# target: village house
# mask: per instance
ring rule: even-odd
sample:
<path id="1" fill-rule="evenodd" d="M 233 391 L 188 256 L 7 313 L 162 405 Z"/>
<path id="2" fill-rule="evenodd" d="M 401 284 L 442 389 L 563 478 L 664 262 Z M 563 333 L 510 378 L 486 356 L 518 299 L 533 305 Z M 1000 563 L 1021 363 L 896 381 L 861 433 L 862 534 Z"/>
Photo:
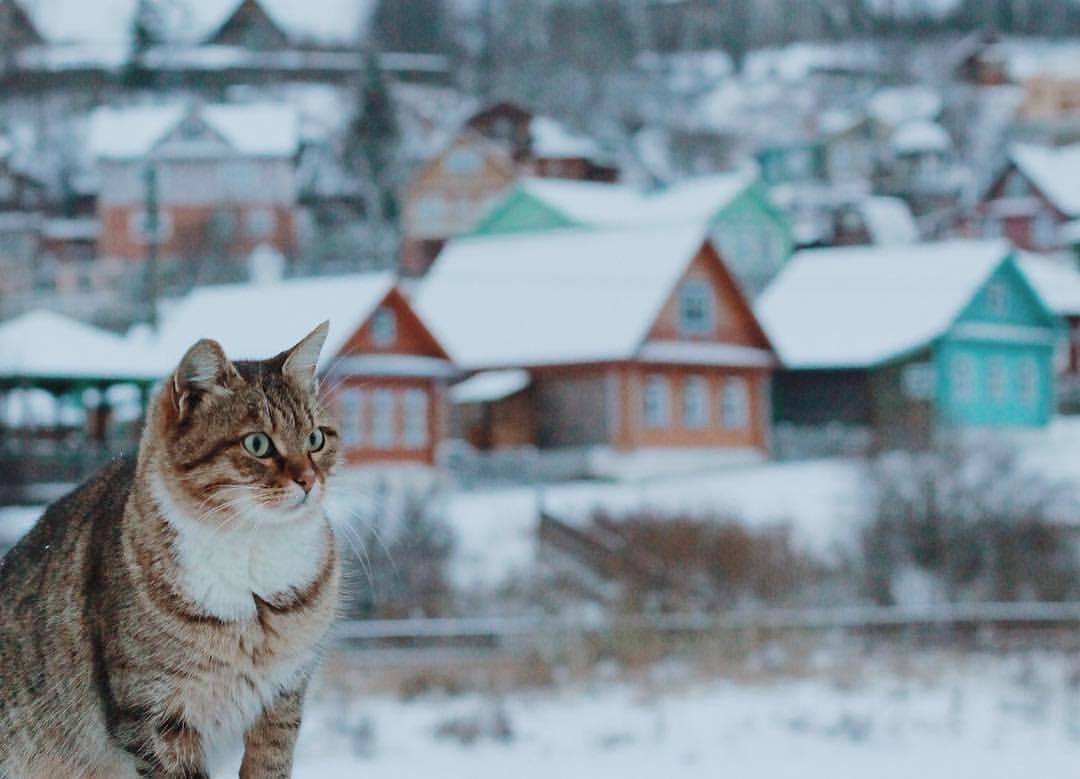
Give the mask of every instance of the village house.
<path id="1" fill-rule="evenodd" d="M 710 238 L 746 293 L 752 296 L 762 289 L 780 268 L 791 252 L 793 238 L 786 216 L 772 201 L 757 178 L 756 169 L 746 168 L 734 172 L 686 179 L 659 190 L 646 192 L 627 185 L 531 178 L 522 179 L 474 228 L 474 235 L 487 235 L 550 230 L 572 227 L 611 227 L 688 222 L 708 224 Z"/>
<path id="2" fill-rule="evenodd" d="M 164 309 L 160 335 L 154 342 L 164 365 L 174 365 L 190 345 L 203 336 L 218 339 L 229 356 L 236 359 L 266 359 L 297 342 L 323 320 L 330 320 L 330 330 L 319 367 L 320 380 L 339 417 L 342 450 L 349 465 L 404 464 L 434 466 L 446 426 L 446 386 L 456 373 L 443 348 L 415 312 L 389 272 L 291 280 L 268 279 L 254 283 L 201 287 Z M 254 318 L 248 327 L 235 326 L 240 311 Z"/>
<path id="3" fill-rule="evenodd" d="M 406 275 L 418 276 L 426 272 L 448 239 L 470 232 L 517 179 L 528 176 L 573 180 L 614 182 L 619 172 L 593 139 L 573 132 L 551 117 L 536 116 L 513 102 L 497 102 L 474 114 L 465 121 L 462 129 L 441 152 L 421 167 L 407 186 L 403 200 L 403 238 L 401 268 Z"/>
<path id="4" fill-rule="evenodd" d="M 297 192 L 295 162 L 299 147 L 298 119 L 294 108 L 274 103 L 205 105 L 173 103 L 164 105 L 98 109 L 90 119 L 89 146 L 102 180 L 96 209 L 100 225 L 99 254 L 105 260 L 142 265 L 154 248 L 165 269 L 191 282 L 235 279 L 243 274 L 242 260 L 261 244 L 269 245 L 288 256 L 295 250 Z"/>
<path id="5" fill-rule="evenodd" d="M 1003 236 L 1019 247 L 1031 251 L 1047 252 L 1080 245 L 1080 143 L 1060 148 L 1022 144 L 1011 147 L 1005 167 L 985 190 L 975 208 L 973 230 L 979 230 L 984 237 Z"/>
<path id="6" fill-rule="evenodd" d="M 535 448 L 558 455 L 578 453 L 595 466 L 590 457 L 657 457 L 695 452 L 709 456 L 762 456 L 769 447 L 768 395 L 774 355 L 749 306 L 701 223 L 597 229 L 571 229 L 462 238 L 450 243 L 416 292 L 415 303 L 458 367 L 473 375 L 453 389 L 455 434 L 481 449 Z"/>
<path id="7" fill-rule="evenodd" d="M 940 431 L 970 427 L 1037 427 L 1047 424 L 1054 410 L 1054 353 L 1059 334 L 1059 321 L 1018 268 L 1012 248 L 1003 241 L 953 241 L 892 247 L 857 247 L 799 252 L 759 300 L 755 310 L 784 367 L 776 376 L 773 393 L 774 420 L 779 427 L 811 429 L 831 426 L 869 432 L 873 446 L 923 447 Z"/>
<path id="8" fill-rule="evenodd" d="M 1074 257 L 1068 254 L 1048 255 L 1022 253 L 1019 264 L 1031 285 L 1035 288 L 1051 310 L 1060 318 L 1063 323 L 1055 365 L 1057 371 L 1056 388 L 1057 405 L 1060 412 L 1073 414 L 1080 413 L 1080 273 Z"/>

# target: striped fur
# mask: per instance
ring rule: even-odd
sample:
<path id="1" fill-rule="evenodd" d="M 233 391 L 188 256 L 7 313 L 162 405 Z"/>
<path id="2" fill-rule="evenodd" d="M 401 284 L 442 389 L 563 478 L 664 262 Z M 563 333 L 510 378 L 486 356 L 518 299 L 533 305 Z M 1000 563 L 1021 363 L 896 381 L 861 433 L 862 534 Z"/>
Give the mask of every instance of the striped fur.
<path id="1" fill-rule="evenodd" d="M 326 480 L 337 458 L 337 431 L 314 391 L 314 361 L 326 332 L 323 325 L 294 348 L 264 362 L 229 362 L 215 342 L 203 341 L 193 347 L 153 402 L 137 457 L 117 460 L 48 510 L 28 535 L 0 563 L 0 776 L 38 779 L 61 777 L 209 777 L 208 757 L 233 742 L 244 744 L 242 777 L 269 779 L 289 776 L 305 689 L 337 609 L 340 569 L 333 534 L 321 508 Z M 275 445 L 272 456 L 256 458 L 241 445 L 245 434 L 264 431 Z M 318 428 L 326 444 L 312 452 L 309 437 Z"/>

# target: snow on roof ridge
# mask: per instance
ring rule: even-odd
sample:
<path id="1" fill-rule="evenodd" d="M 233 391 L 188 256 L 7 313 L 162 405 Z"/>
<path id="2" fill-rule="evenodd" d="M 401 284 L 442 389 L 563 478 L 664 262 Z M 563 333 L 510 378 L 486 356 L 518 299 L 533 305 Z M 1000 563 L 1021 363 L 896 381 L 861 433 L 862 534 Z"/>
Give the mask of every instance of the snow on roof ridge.
<path id="1" fill-rule="evenodd" d="M 450 241 L 418 289 L 414 299 L 418 311 L 461 368 L 484 369 L 550 364 L 571 364 L 633 357 L 678 279 L 707 238 L 704 223 L 681 223 L 600 229 L 586 228 L 469 237 Z"/>
<path id="2" fill-rule="evenodd" d="M 949 327 L 994 268 L 1014 253 L 1007 241 L 954 240 L 941 242 L 881 247 L 848 247 L 807 250 L 797 253 L 756 303 L 755 311 L 784 364 L 794 368 L 865 367 L 886 361 L 927 345 Z"/>
<path id="3" fill-rule="evenodd" d="M 1068 217 L 1073 218 L 1080 216 L 1080 142 L 1058 147 L 1031 143 L 1014 143 L 1009 150 L 1009 157 L 1025 176 Z"/>

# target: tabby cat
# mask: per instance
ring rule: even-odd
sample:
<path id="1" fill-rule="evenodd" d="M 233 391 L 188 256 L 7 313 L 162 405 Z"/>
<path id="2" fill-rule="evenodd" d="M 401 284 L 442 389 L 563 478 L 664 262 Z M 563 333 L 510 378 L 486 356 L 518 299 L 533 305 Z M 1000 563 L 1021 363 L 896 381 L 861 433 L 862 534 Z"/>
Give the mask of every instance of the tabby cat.
<path id="1" fill-rule="evenodd" d="M 263 362 L 230 362 L 217 342 L 203 339 L 190 348 L 152 403 L 136 458 L 119 459 L 50 508 L 0 565 L 0 776 L 16 779 L 164 777 L 209 777 L 209 758 L 243 739 L 242 778 L 267 779 L 290 776 L 305 689 L 337 609 L 340 572 L 333 534 L 322 510 L 327 478 L 337 458 L 337 432 L 315 389 L 315 368 L 328 329 L 325 322 L 293 348 Z"/>

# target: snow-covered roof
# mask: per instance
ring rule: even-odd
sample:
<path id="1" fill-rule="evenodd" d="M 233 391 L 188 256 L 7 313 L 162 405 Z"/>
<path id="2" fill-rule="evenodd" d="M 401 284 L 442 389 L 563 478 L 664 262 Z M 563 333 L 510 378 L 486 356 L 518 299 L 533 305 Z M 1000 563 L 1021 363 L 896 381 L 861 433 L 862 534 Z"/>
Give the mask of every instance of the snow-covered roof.
<path id="1" fill-rule="evenodd" d="M 798 252 L 757 302 L 754 310 L 784 365 L 795 369 L 868 367 L 925 347 L 946 331 L 990 275 L 1012 251 L 1005 241 L 951 241 L 892 247 L 854 247 Z"/>
<path id="2" fill-rule="evenodd" d="M 483 371 L 453 386 L 449 392 L 452 403 L 460 405 L 498 401 L 511 396 L 528 387 L 531 382 L 529 371 L 522 369 L 505 369 L 492 371 Z"/>
<path id="3" fill-rule="evenodd" d="M 943 103 L 939 94 L 930 88 L 920 86 L 885 87 L 872 96 L 868 105 L 868 113 L 876 121 L 888 127 L 896 127 L 905 122 L 916 120 L 935 120 L 942 111 Z"/>
<path id="4" fill-rule="evenodd" d="M 99 159 L 133 159 L 145 156 L 188 116 L 192 115 L 203 121 L 239 153 L 252 156 L 275 157 L 293 157 L 299 148 L 299 118 L 295 107 L 284 103 L 256 102 L 193 106 L 181 103 L 114 108 L 104 107 L 95 110 L 90 117 L 88 147 L 93 157 Z"/>
<path id="5" fill-rule="evenodd" d="M 519 185 L 522 190 L 580 223 L 595 226 L 630 226 L 646 224 L 659 224 L 680 221 L 706 221 L 727 205 L 757 179 L 757 167 L 747 166 L 739 171 L 684 179 L 659 190 L 646 192 L 627 185 L 558 179 L 536 178 L 523 179 Z"/>
<path id="6" fill-rule="evenodd" d="M 35 310 L 0 324 L 0 376 L 5 378 L 50 379 L 82 378 L 91 379 L 138 380 L 153 379 L 161 376 L 160 363 L 149 350 L 112 333 L 51 311 Z"/>
<path id="7" fill-rule="evenodd" d="M 1069 218 L 1080 217 L 1080 144 L 1058 147 L 1053 147 L 1024 144 L 1016 144 L 1010 150 L 1011 160 L 1025 177 L 1062 212 Z"/>
<path id="8" fill-rule="evenodd" d="M 900 198 L 884 196 L 872 196 L 858 201 L 856 207 L 861 215 L 872 242 L 877 245 L 913 244 L 919 239 L 918 228 L 910 208 L 906 202 Z"/>
<path id="9" fill-rule="evenodd" d="M 394 275 L 386 272 L 290 280 L 257 284 L 233 284 L 198 288 L 163 312 L 161 327 L 156 340 L 157 352 L 170 368 L 196 340 L 206 337 L 219 341 L 231 359 L 264 359 L 294 345 L 322 321 L 330 320 L 330 330 L 323 352 L 324 365 L 343 348 L 347 340 L 370 316 L 394 286 Z"/>
<path id="10" fill-rule="evenodd" d="M 1068 255 L 1059 258 L 1029 253 L 1021 253 L 1019 261 L 1019 265 L 1029 281 L 1050 308 L 1056 313 L 1063 316 L 1080 316 L 1080 274 L 1075 265 L 1075 259 Z"/>
<path id="11" fill-rule="evenodd" d="M 534 156 L 542 158 L 574 158 L 595 159 L 603 155 L 598 144 L 592 138 L 572 132 L 560 122 L 547 116 L 537 116 L 531 120 L 529 129 L 531 149 Z"/>
<path id="12" fill-rule="evenodd" d="M 611 230 L 577 229 L 457 239 L 448 243 L 414 297 L 414 305 L 461 369 L 474 369 L 581 363 L 632 358 L 640 349 L 648 331 L 677 282 L 706 239 L 704 226 L 680 224 Z"/>
<path id="13" fill-rule="evenodd" d="M 891 136 L 891 145 L 894 151 L 901 154 L 907 154 L 931 152 L 945 152 L 951 148 L 952 142 L 948 132 L 938 123 L 930 120 L 918 119 L 902 123 Z"/>
<path id="14" fill-rule="evenodd" d="M 41 34 L 51 43 L 72 44 L 109 44 L 115 47 L 127 47 L 138 0 L 20 0 Z M 375 4 L 373 0 L 257 0 L 271 18 L 294 42 L 327 45 L 356 44 L 368 26 Z M 172 0 L 161 7 L 164 18 L 164 36 L 171 42 L 197 43 L 212 35 L 235 11 L 243 0 Z"/>

